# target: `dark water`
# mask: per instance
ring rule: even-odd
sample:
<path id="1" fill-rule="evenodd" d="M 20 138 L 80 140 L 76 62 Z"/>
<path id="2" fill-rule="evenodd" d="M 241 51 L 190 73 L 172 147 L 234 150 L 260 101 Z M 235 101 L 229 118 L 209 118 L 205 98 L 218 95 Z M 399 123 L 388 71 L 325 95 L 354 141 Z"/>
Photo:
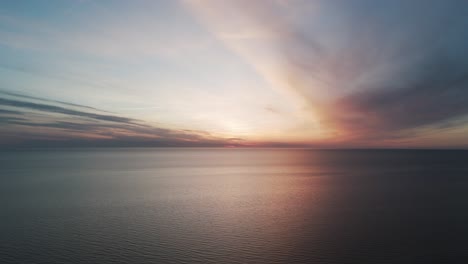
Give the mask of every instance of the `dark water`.
<path id="1" fill-rule="evenodd" d="M 468 151 L 328 151 L 272 149 L 91 149 L 83 150 L 17 151 L 0 153 L 0 263 L 468 263 Z"/>

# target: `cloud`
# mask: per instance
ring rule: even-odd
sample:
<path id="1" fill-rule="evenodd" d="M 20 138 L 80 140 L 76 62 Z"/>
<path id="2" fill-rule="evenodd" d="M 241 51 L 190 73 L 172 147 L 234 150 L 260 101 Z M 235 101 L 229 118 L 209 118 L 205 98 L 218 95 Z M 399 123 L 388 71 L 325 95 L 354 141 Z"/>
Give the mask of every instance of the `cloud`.
<path id="1" fill-rule="evenodd" d="M 387 6 L 390 10 L 398 5 L 406 9 L 402 11 L 386 11 L 366 2 L 363 6 L 356 6 L 350 11 L 357 12 L 348 21 L 354 28 L 366 31 L 365 37 L 358 35 L 358 40 L 350 39 L 352 57 L 351 70 L 343 70 L 351 75 L 336 74 L 336 70 L 329 69 L 335 76 L 332 88 L 341 92 L 336 98 L 324 104 L 323 111 L 324 122 L 336 127 L 353 137 L 364 138 L 379 135 L 381 140 L 406 131 L 434 125 L 461 125 L 450 121 L 468 115 L 468 55 L 465 51 L 468 44 L 468 34 L 465 29 L 468 22 L 465 13 L 459 10 L 468 10 L 468 3 L 457 1 L 449 1 L 442 5 L 435 1 L 415 2 L 411 5 L 400 2 Z M 372 19 L 365 24 L 363 20 L 357 17 L 365 11 L 355 11 L 360 7 L 371 14 Z M 299 77 L 303 79 L 306 72 L 315 72 L 309 67 L 302 67 Z M 343 52 L 349 48 L 344 47 Z"/>
<path id="2" fill-rule="evenodd" d="M 214 136 L 204 131 L 188 130 L 160 127 L 148 124 L 140 120 L 114 115 L 106 115 L 76 110 L 68 108 L 75 105 L 60 101 L 46 100 L 40 98 L 15 94 L 19 99 L 13 99 L 0 98 L 0 107 L 5 107 L 9 109 L 0 109 L 0 134 L 2 138 L 0 144 L 4 147 L 55 147 L 78 146 L 180 146 L 220 146 L 235 144 L 239 145 L 239 141 L 235 141 Z M 25 101 L 29 99 L 42 100 L 42 103 Z M 59 106 L 50 104 L 52 102 L 70 106 Z M 94 110 L 84 105 L 79 105 L 80 108 Z"/>
<path id="3" fill-rule="evenodd" d="M 10 110 L 0 109 L 0 114 L 13 114 L 17 115 L 22 114 L 22 113 L 18 111 Z"/>
<path id="4" fill-rule="evenodd" d="M 227 38 L 227 46 L 245 57 L 259 72 L 273 83 L 291 91 L 303 100 L 297 100 L 305 105 L 304 115 L 316 114 L 320 129 L 327 129 L 330 142 L 341 144 L 372 144 L 384 140 L 408 139 L 420 136 L 414 131 L 422 131 L 427 127 L 441 127 L 457 129 L 468 124 L 452 121 L 461 120 L 468 115 L 468 45 L 468 1 L 368 1 L 364 0 L 348 1 L 288 1 L 285 9 L 284 2 L 272 1 L 229 1 L 185 1 L 198 17 L 208 25 L 218 37 L 240 35 L 248 28 L 255 32 L 269 32 L 269 34 L 251 34 L 244 38 Z M 268 55 L 272 57 L 268 60 L 257 54 L 260 49 L 273 50 Z M 225 14 L 229 14 L 230 19 L 224 19 Z M 443 134 L 447 131 L 435 130 Z"/>
<path id="5" fill-rule="evenodd" d="M 16 100 L 12 100 L 3 98 L 0 98 L 0 105 L 5 106 L 29 109 L 53 113 L 56 113 L 73 116 L 84 117 L 94 119 L 96 120 L 109 121 L 121 123 L 134 123 L 137 121 L 134 119 L 117 116 L 99 114 L 80 111 L 75 110 L 57 106 L 29 102 Z"/>
<path id="6" fill-rule="evenodd" d="M 78 107 L 90 110 L 99 111 L 104 111 L 93 107 L 76 104 L 62 101 L 58 100 L 53 100 L 39 97 L 35 96 L 31 96 L 17 93 L 6 91 L 0 91 L 0 94 L 8 95 L 9 96 L 18 97 L 22 98 L 29 99 L 37 100 L 46 102 L 57 103 L 68 106 Z"/>
<path id="7" fill-rule="evenodd" d="M 21 123 L 25 121 L 26 121 L 26 119 L 18 117 L 0 116 L 0 125 L 5 124 L 10 124 Z M 10 114 L 16 111 L 8 111 L 0 110 L 0 115 L 3 114 Z"/>

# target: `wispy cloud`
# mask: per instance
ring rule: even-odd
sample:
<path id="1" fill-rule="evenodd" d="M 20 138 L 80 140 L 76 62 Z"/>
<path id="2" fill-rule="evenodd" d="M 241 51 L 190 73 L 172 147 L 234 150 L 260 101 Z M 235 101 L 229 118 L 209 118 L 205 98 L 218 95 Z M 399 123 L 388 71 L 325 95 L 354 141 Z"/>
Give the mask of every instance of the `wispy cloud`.
<path id="1" fill-rule="evenodd" d="M 19 111 L 10 110 L 0 109 L 0 114 L 12 114 L 19 115 L 23 113 Z"/>
<path id="2" fill-rule="evenodd" d="M 42 104 L 23 101 L 0 98 L 0 105 L 5 106 L 13 107 L 22 108 L 47 112 L 52 113 L 56 113 L 73 116 L 90 118 L 97 120 L 108 121 L 131 124 L 135 122 L 136 120 L 129 118 L 117 116 L 99 114 L 80 111 L 69 109 L 62 107 L 51 105 Z"/>
<path id="3" fill-rule="evenodd" d="M 206 1 L 186 0 L 188 7 L 235 51 L 243 55 L 265 78 L 298 96 L 310 112 L 305 111 L 304 116 L 315 113 L 319 129 L 327 129 L 330 142 L 368 144 L 389 140 L 414 138 L 420 136 L 409 131 L 421 131 L 428 126 L 440 126 L 458 128 L 467 124 L 453 121 L 468 115 L 468 54 L 465 49 L 468 45 L 467 17 L 468 3 L 464 1 L 316 1 L 288 1 L 285 9 L 285 2 L 273 1 Z M 270 50 L 268 61 L 259 54 L 261 49 Z M 245 30 L 258 33 L 244 34 Z M 225 19 L 226 13 L 234 19 Z M 239 39 L 228 36 L 245 36 Z"/>
<path id="4" fill-rule="evenodd" d="M 61 101 L 45 100 L 37 97 L 13 95 L 21 99 L 12 99 L 0 98 L 0 107 L 5 108 L 0 110 L 0 134 L 3 138 L 0 144 L 4 146 L 18 147 L 25 146 L 33 147 L 54 146 L 222 146 L 240 142 L 213 136 L 207 132 L 201 131 L 160 127 L 148 124 L 143 121 L 116 115 L 108 115 L 87 111 L 80 111 L 64 106 L 60 106 L 49 104 L 54 103 L 76 107 L 76 105 Z M 91 110 L 100 110 L 80 105 L 77 107 Z M 31 99 L 44 101 L 41 103 L 26 101 Z"/>
<path id="5" fill-rule="evenodd" d="M 0 89 L 0 94 L 16 97 L 20 97 L 20 98 L 37 100 L 45 102 L 56 103 L 64 105 L 82 108 L 90 110 L 97 111 L 106 112 L 98 109 L 96 108 L 83 105 L 66 102 L 58 100 L 53 100 L 35 96 L 26 95 L 12 92 L 6 91 L 1 91 Z"/>

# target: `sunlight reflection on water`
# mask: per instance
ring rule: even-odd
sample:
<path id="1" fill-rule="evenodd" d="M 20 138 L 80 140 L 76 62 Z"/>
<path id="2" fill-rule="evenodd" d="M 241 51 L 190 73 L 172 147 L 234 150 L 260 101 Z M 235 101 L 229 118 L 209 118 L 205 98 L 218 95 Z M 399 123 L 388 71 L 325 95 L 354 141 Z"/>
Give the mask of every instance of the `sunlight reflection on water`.
<path id="1" fill-rule="evenodd" d="M 468 153 L 460 151 L 318 151 L 299 149 L 90 149 L 84 150 L 27 151 L 0 153 L 0 204 L 3 208 L 0 223 L 0 262 L 5 263 L 48 263 L 57 262 L 80 263 L 111 263 L 118 262 L 151 263 L 412 263 L 434 259 L 448 261 L 464 256 L 468 232 L 465 223 L 468 216 L 462 209 L 468 205 L 467 187 Z"/>

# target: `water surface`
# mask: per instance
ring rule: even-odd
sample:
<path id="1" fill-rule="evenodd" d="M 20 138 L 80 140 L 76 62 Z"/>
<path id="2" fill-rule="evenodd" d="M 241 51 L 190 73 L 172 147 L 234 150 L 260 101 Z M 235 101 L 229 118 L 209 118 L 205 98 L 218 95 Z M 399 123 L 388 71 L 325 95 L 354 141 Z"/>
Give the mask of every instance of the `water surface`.
<path id="1" fill-rule="evenodd" d="M 0 263 L 7 263 L 468 263 L 468 151 L 395 150 L 328 150 L 324 151 L 301 149 L 62 149 L 0 152 Z"/>

